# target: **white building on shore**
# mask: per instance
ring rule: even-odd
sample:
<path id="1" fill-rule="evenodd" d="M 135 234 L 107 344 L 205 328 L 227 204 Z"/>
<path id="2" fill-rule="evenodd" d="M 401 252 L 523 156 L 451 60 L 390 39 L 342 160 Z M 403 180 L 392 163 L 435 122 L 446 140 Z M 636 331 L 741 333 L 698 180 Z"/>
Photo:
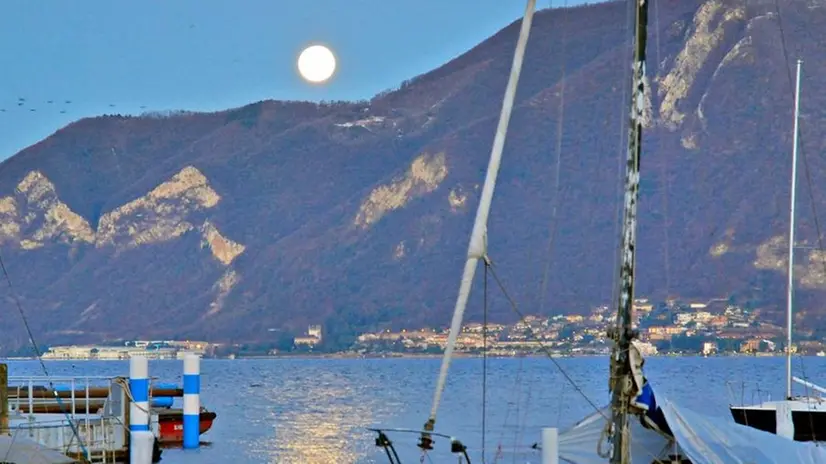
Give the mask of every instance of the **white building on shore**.
<path id="1" fill-rule="evenodd" d="M 60 360 L 125 360 L 135 356 L 141 356 L 151 359 L 173 359 L 182 358 L 185 353 L 205 354 L 209 346 L 206 342 L 158 342 L 132 341 L 119 346 L 93 345 L 76 345 L 51 347 L 41 356 L 45 359 Z"/>

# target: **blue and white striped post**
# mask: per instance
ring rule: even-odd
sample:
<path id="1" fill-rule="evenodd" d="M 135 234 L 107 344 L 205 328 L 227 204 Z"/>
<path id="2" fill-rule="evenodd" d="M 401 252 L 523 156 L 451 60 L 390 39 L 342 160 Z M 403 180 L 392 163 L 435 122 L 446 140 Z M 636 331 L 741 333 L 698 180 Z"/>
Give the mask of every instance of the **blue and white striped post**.
<path id="1" fill-rule="evenodd" d="M 130 370 L 129 387 L 132 399 L 130 403 L 130 418 L 129 422 L 130 436 L 130 462 L 136 464 L 151 464 L 152 454 L 153 435 L 149 427 L 149 387 L 148 364 L 147 358 L 140 356 L 130 357 Z"/>
<path id="2" fill-rule="evenodd" d="M 195 354 L 189 353 L 184 356 L 183 394 L 183 400 L 184 404 L 183 411 L 183 449 L 195 449 L 199 447 L 200 439 L 200 402 L 199 398 L 200 388 L 200 357 Z"/>

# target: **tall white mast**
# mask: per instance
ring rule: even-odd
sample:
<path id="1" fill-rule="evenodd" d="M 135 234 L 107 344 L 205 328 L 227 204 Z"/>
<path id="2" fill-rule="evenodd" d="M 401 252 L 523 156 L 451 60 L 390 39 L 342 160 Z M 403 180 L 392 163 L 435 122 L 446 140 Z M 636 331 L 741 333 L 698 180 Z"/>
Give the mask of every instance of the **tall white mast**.
<path id="1" fill-rule="evenodd" d="M 787 308 L 787 325 L 786 329 L 787 333 L 786 352 L 786 398 L 791 400 L 792 392 L 791 352 L 792 340 L 794 279 L 793 274 L 794 259 L 795 221 L 796 186 L 797 177 L 798 134 L 799 132 L 798 126 L 801 72 L 802 60 L 798 59 L 797 64 L 796 86 L 795 91 L 793 141 L 792 164 L 791 192 L 790 199 L 790 221 L 788 263 Z"/>
<path id="2" fill-rule="evenodd" d="M 429 418 L 425 425 L 419 445 L 422 449 L 431 449 L 432 440 L 427 431 L 433 431 L 437 413 L 458 334 L 461 329 L 463 316 L 467 303 L 477 265 L 480 259 L 486 259 L 486 230 L 488 216 L 502 155 L 520 73 L 534 13 L 536 0 L 528 0 L 513 58 L 512 66 L 504 97 L 485 180 L 471 235 L 466 261 L 453 316 Z"/>

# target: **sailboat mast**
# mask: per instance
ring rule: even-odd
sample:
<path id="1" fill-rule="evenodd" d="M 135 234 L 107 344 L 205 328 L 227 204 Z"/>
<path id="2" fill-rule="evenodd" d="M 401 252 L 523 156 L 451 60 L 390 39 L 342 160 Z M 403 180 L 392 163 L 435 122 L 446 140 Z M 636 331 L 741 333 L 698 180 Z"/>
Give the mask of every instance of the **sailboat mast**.
<path id="1" fill-rule="evenodd" d="M 626 167 L 621 257 L 620 278 L 616 326 L 610 335 L 615 342 L 611 360 L 610 385 L 612 396 L 612 434 L 613 454 L 611 460 L 611 464 L 625 464 L 630 462 L 629 406 L 634 394 L 631 368 L 629 360 L 629 351 L 634 334 L 632 327 L 632 311 L 634 291 L 634 274 L 636 241 L 637 209 L 639 190 L 643 116 L 645 97 L 646 49 L 648 13 L 648 0 L 632 0 L 635 5 L 635 37 L 632 79 L 631 106 Z"/>
<path id="2" fill-rule="evenodd" d="M 525 12 L 515 50 L 510 74 L 505 93 L 480 200 L 471 234 L 466 261 L 440 371 L 429 417 L 426 423 L 418 446 L 424 450 L 432 449 L 432 438 L 430 434 L 434 429 L 436 418 L 458 334 L 461 329 L 463 316 L 471 289 L 473 279 L 479 260 L 487 260 L 486 239 L 487 221 L 505 142 L 508 127 L 515 99 L 516 92 L 536 4 L 536 0 L 527 0 Z"/>
<path id="3" fill-rule="evenodd" d="M 786 314 L 787 318 L 786 365 L 786 398 L 791 400 L 792 394 L 791 350 L 792 342 L 793 308 L 794 277 L 793 276 L 794 256 L 795 228 L 795 213 L 796 193 L 797 173 L 799 104 L 802 60 L 797 59 L 797 67 L 794 111 L 794 117 L 792 163 L 791 193 L 790 196 L 790 225 L 789 238 L 788 261 L 787 306 Z"/>

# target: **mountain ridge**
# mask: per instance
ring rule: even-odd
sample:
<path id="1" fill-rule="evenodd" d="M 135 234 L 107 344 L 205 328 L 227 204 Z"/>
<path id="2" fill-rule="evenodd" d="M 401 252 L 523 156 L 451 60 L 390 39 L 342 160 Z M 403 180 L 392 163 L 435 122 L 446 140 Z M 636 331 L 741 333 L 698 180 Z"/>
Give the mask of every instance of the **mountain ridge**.
<path id="1" fill-rule="evenodd" d="M 144 117 L 112 116 L 79 120 L 0 164 L 0 215 L 3 219 L 21 181 L 36 172 L 51 184 L 60 218 L 48 223 L 66 233 L 37 236 L 22 222 L 1 222 L 0 243 L 17 290 L 43 341 L 68 343 L 132 337 L 206 338 L 218 341 L 270 340 L 280 331 L 299 333 L 309 324 L 322 323 L 328 339 L 344 344 L 355 332 L 380 328 L 445 325 L 449 320 L 519 26 L 518 20 L 447 64 L 364 102 L 261 102 L 221 112 Z M 659 1 L 648 52 L 650 92 L 646 104 L 638 258 L 638 295 L 659 298 L 676 295 L 703 299 L 726 297 L 774 308 L 782 301 L 785 269 L 782 249 L 787 221 L 791 110 L 786 69 L 773 5 L 735 0 Z M 617 221 L 627 100 L 628 24 L 622 1 L 537 12 L 531 34 L 488 228 L 490 253 L 510 292 L 527 312 L 585 311 L 592 305 L 611 304 L 618 230 Z M 826 9 L 821 1 L 783 0 L 780 7 L 789 50 L 806 58 L 802 130 L 804 149 L 811 154 L 824 149 L 819 124 L 826 120 L 824 96 L 815 92 L 824 74 L 824 38 L 812 32 L 826 23 Z M 826 280 L 819 251 L 805 249 L 798 260 L 800 312 L 818 319 Z M 816 241 L 808 194 L 799 191 L 799 237 L 802 245 Z M 8 348 L 25 342 L 9 298 L 0 301 Z M 491 317 L 509 321 L 515 317 L 500 294 L 491 292 Z M 820 158 L 807 157 L 813 186 L 826 181 L 826 167 Z M 467 317 L 480 318 L 481 285 L 475 285 Z M 548 281 L 542 285 L 549 248 L 552 260 Z M 814 190 L 815 204 L 823 204 L 823 193 Z M 26 250 L 25 239 L 42 244 Z M 557 148 L 561 176 L 556 184 Z"/>

